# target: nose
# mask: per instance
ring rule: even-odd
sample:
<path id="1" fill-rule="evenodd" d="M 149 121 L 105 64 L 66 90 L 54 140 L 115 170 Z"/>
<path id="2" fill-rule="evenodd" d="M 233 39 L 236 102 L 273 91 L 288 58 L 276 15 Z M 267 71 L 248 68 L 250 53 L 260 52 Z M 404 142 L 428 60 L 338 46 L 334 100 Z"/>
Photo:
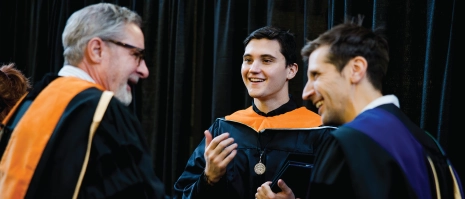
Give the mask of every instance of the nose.
<path id="1" fill-rule="evenodd" d="M 315 93 L 314 89 L 313 84 L 310 80 L 308 80 L 304 88 L 302 95 L 302 99 L 305 100 L 311 100 L 311 96 Z"/>
<path id="2" fill-rule="evenodd" d="M 260 72 L 260 63 L 256 61 L 255 61 L 250 65 L 249 72 L 253 72 L 256 73 Z"/>
<path id="3" fill-rule="evenodd" d="M 138 73 L 140 77 L 144 79 L 148 77 L 149 73 L 148 68 L 144 59 L 142 59 L 139 66 L 137 68 L 137 73 Z"/>

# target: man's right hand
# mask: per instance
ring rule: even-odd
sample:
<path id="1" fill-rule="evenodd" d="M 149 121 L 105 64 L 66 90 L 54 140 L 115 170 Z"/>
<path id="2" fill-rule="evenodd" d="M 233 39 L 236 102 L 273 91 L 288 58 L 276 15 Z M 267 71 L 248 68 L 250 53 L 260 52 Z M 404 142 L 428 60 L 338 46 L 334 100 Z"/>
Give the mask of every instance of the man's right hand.
<path id="1" fill-rule="evenodd" d="M 292 191 L 282 179 L 278 179 L 278 185 L 282 191 L 277 193 L 275 193 L 271 190 L 270 185 L 273 182 L 269 181 L 268 181 L 264 183 L 259 187 L 257 189 L 257 193 L 255 194 L 255 198 L 258 199 L 295 199 L 295 197 L 294 193 Z M 296 198 L 296 199 L 300 199 L 298 198 Z"/>
<path id="2" fill-rule="evenodd" d="M 213 139 L 211 133 L 207 130 L 204 132 L 206 140 L 204 157 L 206 161 L 205 174 L 209 182 L 214 183 L 218 182 L 223 175 L 225 174 L 227 166 L 235 156 L 237 152 L 236 149 L 238 145 L 237 143 L 234 143 L 234 139 L 229 137 L 229 133 L 224 133 L 218 136 Z"/>

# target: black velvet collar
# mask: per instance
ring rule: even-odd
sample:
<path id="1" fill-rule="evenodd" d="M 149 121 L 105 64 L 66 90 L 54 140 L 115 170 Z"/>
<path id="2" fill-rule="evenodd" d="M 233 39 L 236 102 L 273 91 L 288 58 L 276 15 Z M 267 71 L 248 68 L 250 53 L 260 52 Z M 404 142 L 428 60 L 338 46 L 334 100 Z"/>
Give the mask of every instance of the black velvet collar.
<path id="1" fill-rule="evenodd" d="M 288 102 L 282 105 L 276 109 L 267 113 L 265 113 L 259 110 L 252 101 L 253 110 L 258 114 L 262 116 L 269 117 L 270 117 L 286 113 L 287 112 L 291 111 L 297 108 L 297 105 L 291 98 Z"/>

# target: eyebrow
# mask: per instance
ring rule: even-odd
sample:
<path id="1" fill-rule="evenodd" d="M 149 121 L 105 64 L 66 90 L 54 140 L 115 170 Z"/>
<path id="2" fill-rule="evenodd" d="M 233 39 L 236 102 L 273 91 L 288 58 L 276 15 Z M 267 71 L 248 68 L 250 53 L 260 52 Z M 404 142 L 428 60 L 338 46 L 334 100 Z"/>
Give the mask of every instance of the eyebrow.
<path id="1" fill-rule="evenodd" d="M 140 48 L 129 44 L 127 43 L 122 42 L 110 39 L 102 39 L 103 41 L 107 41 L 117 45 L 128 49 L 135 50 L 138 52 L 143 54 L 145 50 L 145 49 Z"/>
<path id="2" fill-rule="evenodd" d="M 278 59 L 276 57 L 269 54 L 265 54 L 260 56 L 262 58 L 267 58 Z"/>
<path id="3" fill-rule="evenodd" d="M 259 56 L 261 57 L 259 58 L 267 58 L 278 59 L 274 56 L 269 54 L 264 54 Z M 253 55 L 249 54 L 244 54 L 243 57 L 250 57 Z"/>

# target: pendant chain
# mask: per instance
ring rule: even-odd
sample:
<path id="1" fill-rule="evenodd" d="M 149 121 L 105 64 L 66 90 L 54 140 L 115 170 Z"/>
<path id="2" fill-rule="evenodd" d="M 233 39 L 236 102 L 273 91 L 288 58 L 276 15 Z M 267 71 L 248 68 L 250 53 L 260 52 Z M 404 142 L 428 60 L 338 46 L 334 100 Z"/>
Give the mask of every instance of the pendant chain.
<path id="1" fill-rule="evenodd" d="M 259 132 L 257 143 L 257 149 L 260 155 L 259 160 L 259 162 L 255 165 L 254 170 L 256 174 L 261 175 L 266 171 L 266 167 L 262 162 L 262 157 L 265 152 L 266 148 L 266 147 L 274 138 L 274 136 L 270 139 L 264 147 L 262 151 L 261 147 L 260 138 L 261 137 Z"/>

